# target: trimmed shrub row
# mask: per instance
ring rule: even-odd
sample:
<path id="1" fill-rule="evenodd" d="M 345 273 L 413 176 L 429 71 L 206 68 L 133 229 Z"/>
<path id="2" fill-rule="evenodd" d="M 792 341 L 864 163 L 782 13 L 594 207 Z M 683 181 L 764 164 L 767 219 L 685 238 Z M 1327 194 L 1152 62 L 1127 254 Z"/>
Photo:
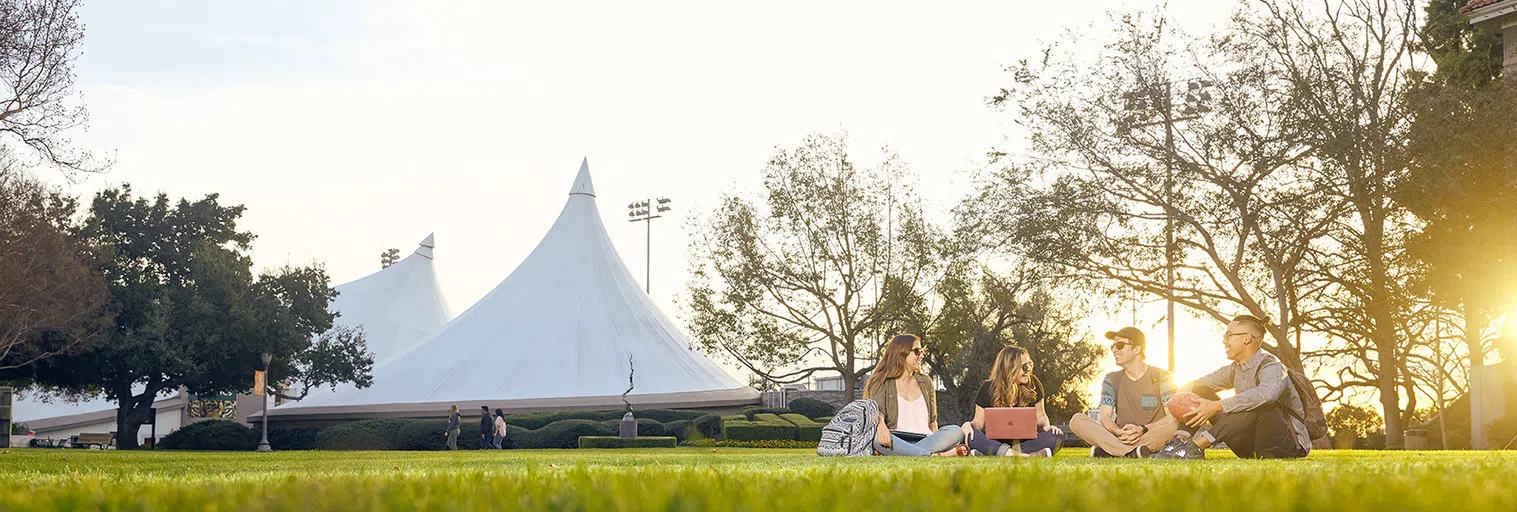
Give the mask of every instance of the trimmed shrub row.
<path id="1" fill-rule="evenodd" d="M 389 419 L 373 419 L 330 427 L 319 432 L 316 436 L 315 448 L 325 450 L 444 450 L 446 422 L 441 420 Z M 617 436 L 619 432 L 620 414 L 613 420 L 570 419 L 555 421 L 535 430 L 508 423 L 507 434 L 502 444 L 506 448 L 574 448 L 579 445 L 578 438 L 585 436 Z M 647 418 L 638 418 L 638 436 L 643 437 L 671 437 L 681 442 L 694 436 L 698 439 L 708 437 L 703 430 L 712 426 L 720 433 L 720 417 L 713 415 L 702 415 L 693 420 L 679 420 L 663 423 Z M 467 427 L 461 432 L 458 447 L 462 449 L 477 449 L 479 444 L 477 431 Z"/>
<path id="2" fill-rule="evenodd" d="M 754 412 L 751 420 L 742 415 L 723 417 L 723 441 L 795 441 L 815 443 L 820 439 L 822 429 L 831 418 L 826 417 L 814 420 L 798 413 L 788 413 L 778 414 Z"/>
<path id="3" fill-rule="evenodd" d="M 679 442 L 675 437 L 663 436 L 639 437 L 632 439 L 624 439 L 614 436 L 583 436 L 578 439 L 578 448 L 675 448 Z"/>

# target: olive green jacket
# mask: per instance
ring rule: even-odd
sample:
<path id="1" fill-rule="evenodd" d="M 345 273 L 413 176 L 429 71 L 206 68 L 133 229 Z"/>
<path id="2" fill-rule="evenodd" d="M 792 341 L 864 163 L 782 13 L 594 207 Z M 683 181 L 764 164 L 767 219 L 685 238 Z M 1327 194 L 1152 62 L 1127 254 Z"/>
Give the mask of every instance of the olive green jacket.
<path id="1" fill-rule="evenodd" d="M 866 393 L 870 399 L 874 401 L 883 416 L 887 428 L 894 430 L 897 426 L 898 404 L 898 393 L 896 387 L 896 379 L 888 379 L 876 389 L 866 389 Z M 934 424 L 938 422 L 935 392 L 935 387 L 931 379 L 924 375 L 919 374 L 915 377 L 922 394 L 925 398 L 929 419 L 929 424 Z"/>

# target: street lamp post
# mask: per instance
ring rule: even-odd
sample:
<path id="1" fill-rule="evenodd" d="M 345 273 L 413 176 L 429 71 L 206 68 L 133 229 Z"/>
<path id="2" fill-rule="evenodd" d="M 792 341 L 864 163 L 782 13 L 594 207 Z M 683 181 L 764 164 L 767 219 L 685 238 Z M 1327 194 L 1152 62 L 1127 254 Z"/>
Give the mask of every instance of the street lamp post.
<path id="1" fill-rule="evenodd" d="M 1208 80 L 1187 80 L 1179 118 L 1175 116 L 1173 83 L 1168 81 L 1162 83 L 1162 91 L 1150 90 L 1124 94 L 1126 101 L 1124 109 L 1137 115 L 1148 114 L 1158 114 L 1161 119 L 1140 123 L 1131 123 L 1127 127 L 1138 128 L 1162 124 L 1165 129 L 1165 232 L 1165 258 L 1167 353 L 1167 370 L 1173 372 L 1175 368 L 1175 303 L 1173 299 L 1175 287 L 1174 254 L 1175 250 L 1174 209 L 1174 126 L 1176 122 L 1196 119 L 1211 109 L 1209 105 L 1212 98 L 1208 90 L 1215 86 L 1215 82 Z"/>
<path id="2" fill-rule="evenodd" d="M 665 197 L 654 198 L 628 204 L 630 222 L 645 222 L 647 226 L 647 233 L 645 241 L 646 252 L 645 259 L 645 293 L 651 293 L 651 219 L 662 218 L 659 214 L 667 212 L 673 209 L 667 204 L 672 201 Z"/>
<path id="3" fill-rule="evenodd" d="M 267 384 L 268 372 L 272 358 L 272 354 L 266 352 L 261 354 L 261 359 L 264 366 L 264 377 L 263 382 L 256 383 L 260 386 L 262 386 L 266 389 L 257 389 L 255 390 L 262 400 L 262 439 L 256 450 L 260 452 L 271 452 L 272 449 L 268 441 L 268 398 L 266 390 Z"/>

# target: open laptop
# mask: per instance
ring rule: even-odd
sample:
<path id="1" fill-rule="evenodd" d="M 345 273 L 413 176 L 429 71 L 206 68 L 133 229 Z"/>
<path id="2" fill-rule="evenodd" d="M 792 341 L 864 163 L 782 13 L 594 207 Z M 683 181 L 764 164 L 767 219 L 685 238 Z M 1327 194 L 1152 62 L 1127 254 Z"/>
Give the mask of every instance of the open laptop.
<path id="1" fill-rule="evenodd" d="M 998 440 L 1029 440 L 1037 437 L 1037 416 L 1036 409 L 1032 407 L 1011 407 L 1007 408 L 988 408 L 984 410 L 985 418 L 985 430 L 987 438 Z"/>

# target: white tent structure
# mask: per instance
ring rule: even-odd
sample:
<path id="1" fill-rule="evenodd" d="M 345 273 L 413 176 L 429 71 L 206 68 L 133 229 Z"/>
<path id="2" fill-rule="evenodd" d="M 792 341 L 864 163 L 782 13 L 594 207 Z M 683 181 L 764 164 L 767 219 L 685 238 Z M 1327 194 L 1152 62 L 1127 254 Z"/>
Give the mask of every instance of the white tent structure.
<path id="1" fill-rule="evenodd" d="M 373 386 L 365 389 L 340 389 L 333 393 L 316 393 L 299 402 L 284 404 L 270 411 L 270 422 L 324 422 L 373 417 L 428 417 L 445 415 L 450 404 L 472 409 L 484 404 L 516 412 L 620 408 L 629 384 L 629 366 L 635 370 L 634 385 L 626 400 L 641 408 L 725 408 L 757 403 L 760 393 L 734 379 L 693 347 L 644 292 L 626 268 L 609 239 L 598 210 L 587 161 L 581 167 L 558 219 L 527 258 L 496 288 L 430 338 L 375 369 Z"/>
<path id="2" fill-rule="evenodd" d="M 429 234 L 411 255 L 375 273 L 335 287 L 339 294 L 330 305 L 331 310 L 340 314 L 336 324 L 362 327 L 367 345 L 375 355 L 375 364 L 384 364 L 442 328 L 453 316 L 438 284 L 433 262 L 435 245 L 433 235 Z"/>

